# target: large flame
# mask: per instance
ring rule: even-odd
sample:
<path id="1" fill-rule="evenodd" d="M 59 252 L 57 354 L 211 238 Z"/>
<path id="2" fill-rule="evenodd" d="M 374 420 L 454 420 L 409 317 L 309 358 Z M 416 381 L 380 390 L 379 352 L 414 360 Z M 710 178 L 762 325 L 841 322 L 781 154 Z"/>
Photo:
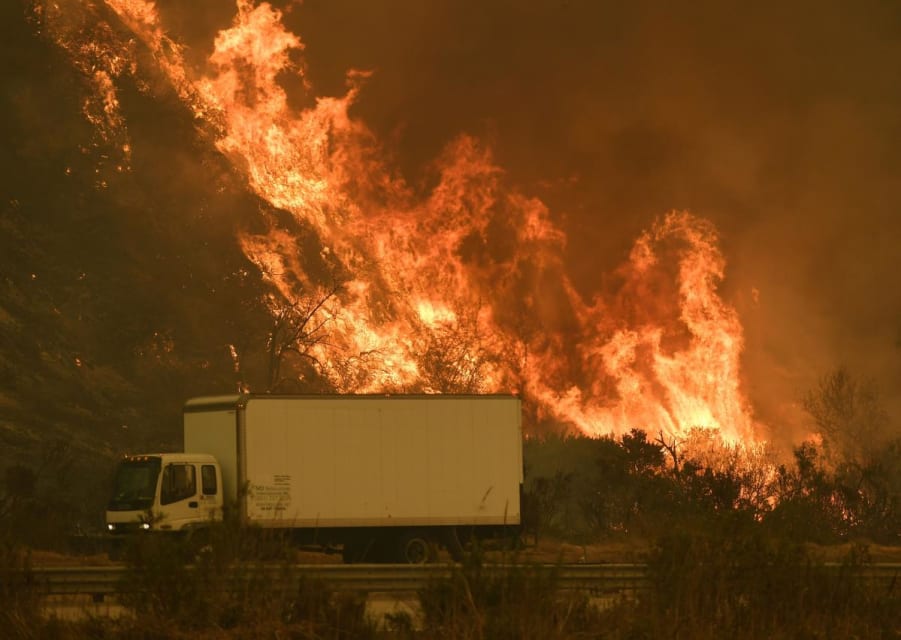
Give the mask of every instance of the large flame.
<path id="1" fill-rule="evenodd" d="M 347 112 L 365 83 L 366 73 L 350 72 L 345 96 L 315 98 L 297 59 L 304 48 L 301 39 L 283 26 L 281 13 L 268 4 L 239 0 L 233 25 L 217 35 L 206 69 L 189 69 L 181 47 L 167 36 L 150 0 L 104 0 L 131 35 L 127 39 L 109 27 L 87 29 L 69 15 L 89 11 L 82 3 L 36 5 L 54 38 L 91 77 L 97 98 L 84 111 L 105 138 L 117 140 L 127 155 L 127 130 L 116 105 L 115 80 L 123 74 L 140 75 L 138 48 L 153 59 L 152 74 L 161 74 L 195 115 L 199 128 L 245 177 L 250 189 L 318 234 L 325 260 L 348 275 L 335 304 L 316 311 L 330 322 L 330 339 L 315 347 L 323 372 L 340 391 L 516 391 L 535 404 L 540 418 L 562 422 L 590 434 L 622 433 L 635 428 L 677 437 L 698 426 L 718 431 L 729 442 L 754 443 L 754 425 L 740 386 L 741 325 L 736 313 L 716 292 L 725 268 L 713 225 L 687 212 L 671 212 L 636 240 L 629 258 L 614 275 L 615 288 L 587 301 L 573 286 L 563 266 L 566 238 L 543 203 L 512 188 L 486 146 L 474 137 L 459 136 L 434 163 L 436 187 L 420 195 L 392 171 L 374 133 Z M 298 238 L 274 225 L 267 232 L 245 233 L 239 240 L 245 252 L 284 300 L 299 300 L 322 275 L 305 272 Z M 295 109 L 284 88 L 285 81 L 305 92 L 309 108 Z"/>

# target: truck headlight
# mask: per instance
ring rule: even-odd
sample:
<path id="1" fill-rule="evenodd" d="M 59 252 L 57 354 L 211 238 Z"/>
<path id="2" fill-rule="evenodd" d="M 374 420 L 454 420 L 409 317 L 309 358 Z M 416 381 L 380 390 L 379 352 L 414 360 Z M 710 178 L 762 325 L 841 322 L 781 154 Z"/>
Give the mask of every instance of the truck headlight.
<path id="1" fill-rule="evenodd" d="M 108 531 L 113 532 L 115 529 L 115 524 L 109 523 L 107 525 Z"/>
<path id="2" fill-rule="evenodd" d="M 151 528 L 151 524 L 145 522 L 141 524 L 141 529 L 144 530 L 148 530 Z"/>

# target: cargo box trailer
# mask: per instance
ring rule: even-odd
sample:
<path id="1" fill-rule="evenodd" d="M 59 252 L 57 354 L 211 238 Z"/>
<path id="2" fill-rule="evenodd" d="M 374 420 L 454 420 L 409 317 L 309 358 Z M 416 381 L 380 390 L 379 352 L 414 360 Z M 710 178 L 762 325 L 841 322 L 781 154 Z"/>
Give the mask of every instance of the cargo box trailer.
<path id="1" fill-rule="evenodd" d="M 521 522 L 520 501 L 523 473 L 520 399 L 512 395 L 288 396 L 242 394 L 191 399 L 184 405 L 184 453 L 128 455 L 119 466 L 106 516 L 108 529 L 114 533 L 134 531 L 187 532 L 209 526 L 231 509 L 240 525 L 284 531 L 301 544 L 341 549 L 345 561 L 427 562 L 438 546 L 459 554 L 461 541 L 478 538 L 515 535 Z"/>

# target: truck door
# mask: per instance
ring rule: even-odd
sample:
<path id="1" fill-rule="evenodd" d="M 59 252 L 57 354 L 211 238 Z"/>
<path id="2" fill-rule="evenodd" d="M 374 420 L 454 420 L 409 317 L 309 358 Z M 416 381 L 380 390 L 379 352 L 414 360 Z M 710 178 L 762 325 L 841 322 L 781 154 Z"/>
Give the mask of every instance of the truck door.
<path id="1" fill-rule="evenodd" d="M 213 520 L 221 520 L 222 516 L 223 497 L 221 489 L 220 473 L 218 465 L 210 464 L 202 464 L 200 468 L 201 470 L 201 480 L 200 503 L 202 514 L 208 521 Z"/>
<path id="2" fill-rule="evenodd" d="M 195 465 L 190 463 L 169 463 L 163 468 L 160 491 L 160 514 L 159 523 L 153 527 L 163 530 L 180 530 L 186 526 L 204 521 L 208 515 L 205 511 L 200 509 L 200 502 L 197 489 L 197 475 Z"/>

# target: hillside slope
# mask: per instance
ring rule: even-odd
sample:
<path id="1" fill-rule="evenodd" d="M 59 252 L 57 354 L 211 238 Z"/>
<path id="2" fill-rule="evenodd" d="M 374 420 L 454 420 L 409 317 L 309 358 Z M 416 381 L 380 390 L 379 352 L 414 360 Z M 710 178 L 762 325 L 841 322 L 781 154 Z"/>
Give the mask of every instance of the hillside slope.
<path id="1" fill-rule="evenodd" d="M 0 470 L 18 464 L 41 470 L 60 450 L 73 470 L 65 484 L 68 492 L 96 497 L 96 483 L 105 478 L 104 470 L 121 451 L 180 447 L 180 404 L 194 394 L 232 392 L 238 381 L 229 346 L 237 343 L 264 353 L 268 322 L 258 270 L 246 260 L 235 239 L 235 228 L 264 224 L 279 217 L 243 189 L 214 150 L 198 138 L 189 115 L 176 101 L 149 97 L 137 87 L 121 92 L 121 109 L 129 124 L 128 164 L 123 166 L 111 146 L 86 119 L 84 103 L 90 88 L 86 78 L 29 24 L 22 3 L 4 3 L 1 16 L 7 26 L 0 67 L 4 82 L 0 97 L 0 126 L 5 144 L 0 145 L 0 396 Z"/>

